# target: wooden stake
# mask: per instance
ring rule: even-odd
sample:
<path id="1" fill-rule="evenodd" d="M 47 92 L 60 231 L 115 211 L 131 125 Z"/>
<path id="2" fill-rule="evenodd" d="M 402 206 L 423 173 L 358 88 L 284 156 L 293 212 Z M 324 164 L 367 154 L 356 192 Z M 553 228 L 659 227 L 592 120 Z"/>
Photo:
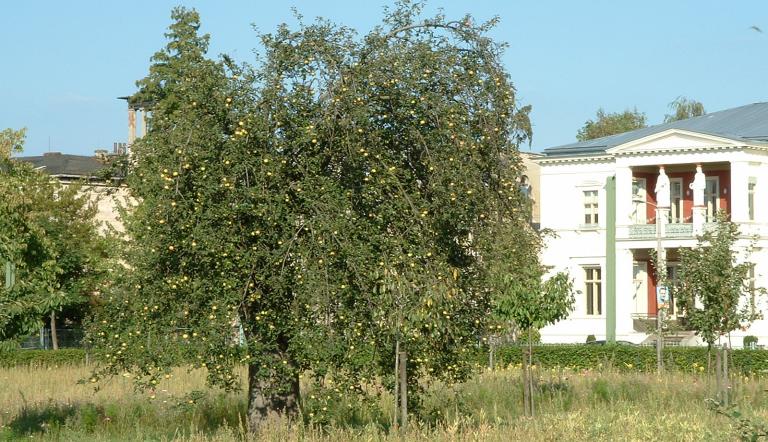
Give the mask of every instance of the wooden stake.
<path id="1" fill-rule="evenodd" d="M 400 346 L 399 341 L 397 339 L 395 349 L 395 361 L 394 380 L 395 378 L 394 387 L 394 404 L 393 427 L 397 432 L 398 426 L 399 399 L 399 360 L 400 352 L 399 348 Z"/>
<path id="2" fill-rule="evenodd" d="M 492 335 L 489 339 L 489 369 L 492 370 L 494 369 L 494 340 Z"/>
<path id="3" fill-rule="evenodd" d="M 406 367 L 407 363 L 407 353 L 404 351 L 400 353 L 399 361 L 400 363 L 400 401 L 401 423 L 401 431 L 404 435 L 407 431 L 408 420 L 407 393 L 407 371 Z"/>
<path id="4" fill-rule="evenodd" d="M 717 396 L 721 403 L 723 399 L 722 394 L 722 357 L 721 350 L 719 347 L 716 351 L 716 360 L 715 364 L 716 384 Z"/>
<path id="5" fill-rule="evenodd" d="M 524 416 L 530 416 L 530 395 L 528 375 L 529 375 L 528 364 L 528 358 L 526 354 L 527 350 L 527 347 L 523 347 L 521 352 L 522 358 L 522 374 L 521 372 L 522 380 L 523 391 L 524 407 Z"/>
<path id="6" fill-rule="evenodd" d="M 529 393 L 530 409 L 531 417 L 535 417 L 535 407 L 534 388 L 534 384 L 532 366 L 532 347 L 533 343 L 532 338 L 532 329 L 530 326 L 528 329 L 528 363 L 529 373 L 528 377 L 529 381 Z"/>
<path id="7" fill-rule="evenodd" d="M 728 370 L 728 357 L 729 349 L 726 345 L 723 349 L 723 398 L 724 404 L 727 408 L 729 405 L 729 396 L 730 390 Z"/>

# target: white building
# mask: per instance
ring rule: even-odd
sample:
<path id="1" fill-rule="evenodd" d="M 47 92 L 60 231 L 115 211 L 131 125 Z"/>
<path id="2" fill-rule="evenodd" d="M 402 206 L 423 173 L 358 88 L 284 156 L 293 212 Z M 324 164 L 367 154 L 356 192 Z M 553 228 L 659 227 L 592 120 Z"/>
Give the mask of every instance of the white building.
<path id="1" fill-rule="evenodd" d="M 670 179 L 670 205 L 667 222 L 661 222 L 661 244 L 666 253 L 668 277 L 674 281 L 679 257 L 678 249 L 697 245 L 695 230 L 705 227 L 717 210 L 724 209 L 739 226 L 742 235 L 737 247 L 746 250 L 753 238 L 757 238 L 751 255 L 741 258 L 754 264 L 747 287 L 768 287 L 768 207 L 765 203 L 768 199 L 768 103 L 756 103 L 695 118 L 650 127 L 612 136 L 546 149 L 544 157 L 537 160 L 541 167 L 540 188 L 541 227 L 555 232 L 557 237 L 548 241 L 541 260 L 554 271 L 569 270 L 576 292 L 575 310 L 567 319 L 541 330 L 543 342 L 583 342 L 590 333 L 599 340 L 609 338 L 640 343 L 649 338 L 657 313 L 656 276 L 650 252 L 657 247 L 656 205 L 654 189 L 662 165 Z M 740 347 L 743 335 L 756 335 L 760 344 L 768 343 L 768 320 L 758 320 L 746 330 L 731 333 L 732 345 Z M 690 187 L 698 164 L 705 174 L 704 204 L 695 208 Z M 675 339 L 684 343 L 696 342 L 692 332 L 680 332 Z M 679 312 L 672 299 L 669 310 L 672 319 L 678 319 Z M 766 303 L 758 298 L 755 308 L 764 311 Z"/>
<path id="2" fill-rule="evenodd" d="M 89 156 L 65 154 L 57 152 L 47 152 L 40 156 L 17 157 L 16 160 L 29 163 L 39 170 L 58 180 L 61 184 L 66 186 L 75 183 L 82 184 L 82 189 L 97 206 L 96 220 L 100 225 L 100 233 L 113 229 L 118 232 L 125 231 L 119 215 L 119 207 L 124 207 L 131 202 L 127 187 L 117 187 L 107 183 L 99 175 L 100 171 L 105 168 L 111 155 L 125 153 L 125 145 L 115 143 L 114 154 L 108 154 L 102 150 L 97 151 L 96 156 Z"/>

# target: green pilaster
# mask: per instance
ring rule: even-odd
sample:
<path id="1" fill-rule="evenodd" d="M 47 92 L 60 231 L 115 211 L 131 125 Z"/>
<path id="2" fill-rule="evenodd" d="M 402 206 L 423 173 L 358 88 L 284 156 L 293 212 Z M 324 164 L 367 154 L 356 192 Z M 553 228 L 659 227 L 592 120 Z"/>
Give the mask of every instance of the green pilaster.
<path id="1" fill-rule="evenodd" d="M 607 179 L 606 186 L 606 257 L 605 280 L 606 308 L 605 316 L 606 318 L 606 340 L 610 343 L 614 343 L 616 339 L 616 177 L 612 176 Z"/>

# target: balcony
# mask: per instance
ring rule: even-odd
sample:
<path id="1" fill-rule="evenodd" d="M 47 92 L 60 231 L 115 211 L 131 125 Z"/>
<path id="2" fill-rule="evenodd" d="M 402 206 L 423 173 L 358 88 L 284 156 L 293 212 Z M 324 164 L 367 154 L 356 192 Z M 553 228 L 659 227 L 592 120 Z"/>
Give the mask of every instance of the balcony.
<path id="1" fill-rule="evenodd" d="M 635 224 L 633 225 L 621 225 L 617 226 L 616 235 L 617 240 L 656 240 L 656 224 Z M 697 239 L 693 232 L 693 223 L 670 223 L 665 225 L 665 229 L 662 239 L 675 239 L 679 240 L 684 239 Z M 739 230 L 740 238 L 768 238 L 768 223 L 743 222 L 737 223 Z M 706 222 L 703 226 L 704 232 L 712 231 L 716 228 L 716 224 L 711 222 Z"/>
<path id="2" fill-rule="evenodd" d="M 685 239 L 694 237 L 693 232 L 693 223 L 670 223 L 665 225 L 665 227 L 662 238 L 680 238 Z M 629 239 L 641 239 L 645 240 L 650 239 L 655 239 L 657 235 L 657 228 L 656 224 L 636 224 L 634 225 L 630 225 L 628 235 Z M 705 229 L 708 227 L 705 224 Z"/>

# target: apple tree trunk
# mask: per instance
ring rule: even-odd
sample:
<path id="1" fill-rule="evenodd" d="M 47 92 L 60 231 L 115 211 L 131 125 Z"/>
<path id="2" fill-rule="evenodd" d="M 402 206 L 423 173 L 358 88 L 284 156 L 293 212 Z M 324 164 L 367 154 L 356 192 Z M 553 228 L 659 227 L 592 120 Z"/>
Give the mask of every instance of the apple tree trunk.
<path id="1" fill-rule="evenodd" d="M 248 375 L 248 395 L 249 403 L 247 412 L 250 434 L 256 434 L 267 419 L 274 417 L 284 417 L 290 420 L 297 416 L 299 408 L 299 379 L 297 370 L 284 371 L 280 370 L 272 372 L 271 376 L 265 378 L 259 364 L 250 364 Z"/>

